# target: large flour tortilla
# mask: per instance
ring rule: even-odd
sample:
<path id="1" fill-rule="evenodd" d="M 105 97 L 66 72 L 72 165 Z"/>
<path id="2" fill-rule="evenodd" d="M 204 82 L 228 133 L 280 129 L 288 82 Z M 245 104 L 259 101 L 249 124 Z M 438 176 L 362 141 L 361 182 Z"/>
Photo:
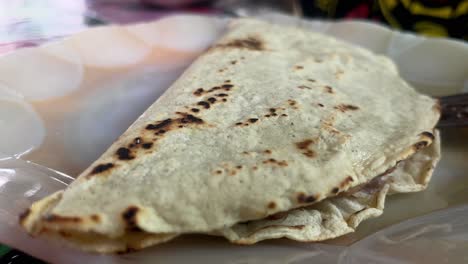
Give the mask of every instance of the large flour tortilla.
<path id="1" fill-rule="evenodd" d="M 202 56 L 94 163 L 67 189 L 35 203 L 20 222 L 30 234 L 56 237 L 88 251 L 111 252 L 141 248 L 168 240 L 180 234 L 189 233 L 220 234 L 237 243 L 251 243 L 264 239 L 285 236 L 299 240 L 321 240 L 350 232 L 363 219 L 380 214 L 386 191 L 402 192 L 422 189 L 427 183 L 431 171 L 422 173 L 421 165 L 405 165 L 405 180 L 383 185 L 371 195 L 375 198 L 344 198 L 344 203 L 352 203 L 378 211 L 364 215 L 341 211 L 360 206 L 337 205 L 348 189 L 368 182 L 434 141 L 433 129 L 440 115 L 437 101 L 418 93 L 399 77 L 395 66 L 389 59 L 323 35 L 252 20 L 238 20 L 232 24 L 228 34 Z M 340 211 L 349 227 L 328 228 L 305 235 L 304 228 L 284 228 L 285 222 L 261 221 L 268 216 L 289 210 L 287 220 L 295 216 L 305 220 L 304 225 L 314 229 L 325 223 L 303 216 L 303 212 L 337 215 Z M 434 145 L 428 159 L 432 167 L 436 162 L 438 145 Z M 409 179 L 413 172 L 424 176 L 422 182 Z M 348 214 L 357 216 L 352 221 Z"/>

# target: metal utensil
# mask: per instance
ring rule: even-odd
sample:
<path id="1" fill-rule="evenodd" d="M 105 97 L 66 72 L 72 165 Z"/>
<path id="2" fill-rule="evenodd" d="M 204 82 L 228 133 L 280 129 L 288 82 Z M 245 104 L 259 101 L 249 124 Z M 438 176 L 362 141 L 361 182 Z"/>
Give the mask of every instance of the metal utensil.
<path id="1" fill-rule="evenodd" d="M 464 126 L 468 127 L 468 93 L 459 94 L 455 95 L 442 97 L 438 98 L 440 102 L 441 110 L 442 113 L 441 118 L 437 126 L 440 127 L 464 127 Z"/>

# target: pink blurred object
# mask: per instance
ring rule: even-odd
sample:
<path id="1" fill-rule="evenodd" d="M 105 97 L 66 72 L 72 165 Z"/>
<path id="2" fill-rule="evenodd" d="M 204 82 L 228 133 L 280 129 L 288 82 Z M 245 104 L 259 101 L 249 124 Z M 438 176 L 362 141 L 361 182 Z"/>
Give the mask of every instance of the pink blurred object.
<path id="1" fill-rule="evenodd" d="M 80 31 L 88 27 L 84 18 L 88 12 L 85 0 L 71 1 L 52 0 L 32 1 L 8 0 L 10 1 L 0 1 L 0 55 L 19 48 L 35 46 L 54 39 Z"/>
<path id="2" fill-rule="evenodd" d="M 151 5 L 155 5 L 173 8 L 176 7 L 182 7 L 187 5 L 192 4 L 203 2 L 207 2 L 206 1 L 200 0 L 140 0 L 141 3 Z"/>
<path id="3" fill-rule="evenodd" d="M 159 19 L 168 15 L 171 15 L 179 13 L 188 13 L 209 14 L 217 12 L 214 9 L 208 6 L 186 6 L 181 2 L 188 3 L 203 2 L 199 1 L 178 0 L 174 1 L 162 0 L 113 0 L 111 1 L 95 0 L 93 1 L 88 1 L 89 8 L 92 12 L 94 17 L 106 23 L 125 24 L 154 20 Z M 166 2 L 166 5 L 162 5 L 156 2 Z M 177 5 L 178 2 L 181 5 Z"/>
<path id="4" fill-rule="evenodd" d="M 124 24 L 155 20 L 175 13 L 201 13 L 205 14 L 214 13 L 214 9 L 208 6 L 200 5 L 194 6 L 190 5 L 208 1 L 192 0 L 75 0 L 71 1 L 53 0 L 26 1 L 22 0 L 0 1 L 0 55 L 5 54 L 20 48 L 37 46 L 50 41 L 59 39 L 99 24 Z"/>

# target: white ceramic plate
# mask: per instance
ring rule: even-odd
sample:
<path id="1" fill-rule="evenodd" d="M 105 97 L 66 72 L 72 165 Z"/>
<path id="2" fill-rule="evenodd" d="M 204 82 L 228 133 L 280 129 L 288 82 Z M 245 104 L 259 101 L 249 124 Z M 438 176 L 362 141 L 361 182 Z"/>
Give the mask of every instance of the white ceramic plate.
<path id="1" fill-rule="evenodd" d="M 468 129 L 442 130 L 443 156 L 428 190 L 420 193 L 393 196 L 388 199 L 384 215 L 377 219 L 368 220 L 359 227 L 357 232 L 325 243 L 300 243 L 283 240 L 269 241 L 248 247 L 231 245 L 222 239 L 203 236 L 187 236 L 166 244 L 123 256 L 99 256 L 87 254 L 29 237 L 17 227 L 17 215 L 33 201 L 64 187 L 73 179 L 56 171 L 76 176 L 105 150 L 180 74 L 195 58 L 223 33 L 227 19 L 193 16 L 178 16 L 144 24 L 125 26 L 112 26 L 90 29 L 58 42 L 37 48 L 22 50 L 0 58 L 0 159 L 0 241 L 47 261 L 59 263 L 152 263 L 156 261 L 178 263 L 305 263 L 326 261 L 348 263 L 376 262 L 387 263 L 411 262 L 423 260 L 427 263 L 441 263 L 447 258 L 451 261 L 462 262 L 468 258 L 465 251 L 468 234 L 468 207 L 453 207 L 468 203 Z M 468 44 L 446 39 L 431 39 L 394 31 L 382 26 L 362 21 L 347 22 L 303 21 L 280 15 L 266 15 L 261 18 L 278 23 L 293 25 L 335 36 L 391 57 L 397 64 L 402 76 L 422 92 L 432 95 L 448 95 L 468 90 Z M 423 217 L 404 220 L 443 209 Z M 389 228 L 384 228 L 395 223 L 401 223 Z"/>

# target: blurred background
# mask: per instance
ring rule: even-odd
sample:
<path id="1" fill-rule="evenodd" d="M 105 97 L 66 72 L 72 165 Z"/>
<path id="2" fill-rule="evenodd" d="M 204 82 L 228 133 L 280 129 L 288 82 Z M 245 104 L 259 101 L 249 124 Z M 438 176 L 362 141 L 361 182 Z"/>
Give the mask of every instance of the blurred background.
<path id="1" fill-rule="evenodd" d="M 2 0 L 0 4 L 0 56 L 20 48 L 40 45 L 46 42 L 62 38 L 89 27 L 108 24 L 124 24 L 155 20 L 168 15 L 182 12 L 220 16 L 224 15 L 233 16 L 246 16 L 269 12 L 281 12 L 300 17 L 315 19 L 364 19 L 387 25 L 396 29 L 415 32 L 429 37 L 446 37 L 464 41 L 468 41 L 468 0 L 358 0 L 354 1 L 336 0 L 276 0 L 270 1 L 224 0 L 69 0 Z M 0 264 L 38 263 L 42 262 L 13 249 L 0 245 Z"/>
<path id="2" fill-rule="evenodd" d="M 353 1 L 325 0 L 276 0 L 272 1 L 252 0 L 147 0 L 75 0 L 71 1 L 57 0 L 9 0 L 0 2 L 0 54 L 22 47 L 37 45 L 41 43 L 68 35 L 87 27 L 102 24 L 115 23 L 124 24 L 157 19 L 174 13 L 183 12 L 218 15 L 227 14 L 241 16 L 264 12 L 277 11 L 310 18 L 335 19 L 365 19 L 388 25 L 394 28 L 411 31 L 430 36 L 455 38 L 464 40 L 468 40 L 468 0 L 357 0 Z"/>

